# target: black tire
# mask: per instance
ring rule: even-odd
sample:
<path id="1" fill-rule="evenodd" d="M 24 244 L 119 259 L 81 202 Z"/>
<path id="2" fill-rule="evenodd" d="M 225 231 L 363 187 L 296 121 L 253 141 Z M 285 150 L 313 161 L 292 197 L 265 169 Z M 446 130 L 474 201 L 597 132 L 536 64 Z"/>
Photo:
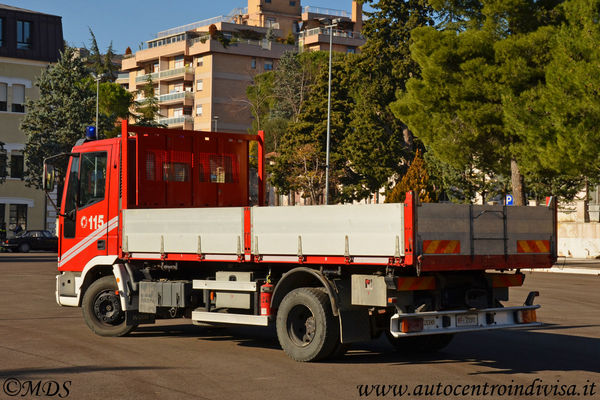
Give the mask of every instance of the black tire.
<path id="1" fill-rule="evenodd" d="M 92 331 L 98 335 L 112 337 L 128 335 L 136 326 L 127 326 L 125 322 L 125 314 L 121 308 L 119 297 L 115 292 L 119 289 L 113 275 L 100 278 L 91 284 L 85 292 L 82 303 L 83 315 L 85 322 Z"/>
<path id="2" fill-rule="evenodd" d="M 389 342 L 395 347 L 396 351 L 409 355 L 425 354 L 438 352 L 445 348 L 452 340 L 454 335 L 452 334 L 441 334 L 421 336 L 416 336 L 395 338 L 389 332 L 385 332 Z"/>
<path id="3" fill-rule="evenodd" d="M 30 245 L 26 243 L 22 243 L 18 248 L 18 251 L 22 253 L 28 253 L 30 250 Z"/>
<path id="4" fill-rule="evenodd" d="M 276 323 L 277 335 L 281 346 L 285 353 L 294 360 L 304 362 L 317 361 L 332 355 L 340 340 L 339 323 L 337 318 L 333 316 L 329 297 L 323 288 L 300 288 L 292 291 L 285 296 L 278 309 Z"/>

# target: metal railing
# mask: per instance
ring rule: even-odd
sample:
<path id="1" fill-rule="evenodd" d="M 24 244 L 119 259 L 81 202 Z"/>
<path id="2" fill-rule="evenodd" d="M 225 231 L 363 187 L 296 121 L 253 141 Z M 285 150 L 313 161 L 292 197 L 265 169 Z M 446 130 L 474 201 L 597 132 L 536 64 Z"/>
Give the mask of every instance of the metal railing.
<path id="1" fill-rule="evenodd" d="M 182 116 L 173 117 L 167 118 L 160 118 L 159 117 L 158 122 L 165 125 L 171 125 L 180 124 L 188 122 L 190 123 L 193 122 L 193 116 L 184 115 Z"/>
<path id="2" fill-rule="evenodd" d="M 300 39 L 305 39 L 306 37 L 318 35 L 325 35 L 329 36 L 330 32 L 328 28 L 314 28 L 300 32 Z M 336 37 L 348 38 L 359 39 L 364 40 L 364 36 L 358 32 L 338 30 L 333 30 L 333 36 Z"/>
<path id="3" fill-rule="evenodd" d="M 158 101 L 160 102 L 164 102 L 183 99 L 186 98 L 193 98 L 193 93 L 188 91 L 184 91 L 182 92 L 178 92 L 166 94 L 158 96 Z"/>
<path id="4" fill-rule="evenodd" d="M 307 6 L 303 7 L 303 12 L 306 13 L 311 13 L 325 15 L 351 18 L 351 13 L 348 12 L 344 10 L 340 10 L 332 9 L 317 7 L 310 6 Z"/>
<path id="5" fill-rule="evenodd" d="M 174 35 L 179 33 L 183 33 L 187 31 L 194 30 L 201 27 L 208 26 L 212 24 L 216 24 L 222 22 L 230 22 L 234 20 L 237 15 L 243 14 L 247 14 L 247 8 L 236 8 L 229 13 L 229 15 L 222 15 L 199 21 L 158 32 L 154 37 L 159 38 Z"/>
<path id="6" fill-rule="evenodd" d="M 189 73 L 193 73 L 193 69 L 190 67 L 181 67 L 162 71 L 156 72 L 139 76 L 136 77 L 136 83 L 144 82 L 148 79 L 148 75 L 153 80 L 170 77 L 182 74 Z"/>
<path id="7" fill-rule="evenodd" d="M 117 77 L 117 80 L 125 79 L 128 80 L 129 78 L 129 73 L 119 73 Z"/>

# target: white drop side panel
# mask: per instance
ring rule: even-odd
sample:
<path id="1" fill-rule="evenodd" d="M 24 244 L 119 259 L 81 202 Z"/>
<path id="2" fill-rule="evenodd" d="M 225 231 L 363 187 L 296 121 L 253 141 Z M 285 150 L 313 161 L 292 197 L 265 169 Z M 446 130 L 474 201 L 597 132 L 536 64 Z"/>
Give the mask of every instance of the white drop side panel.
<path id="1" fill-rule="evenodd" d="M 199 243 L 201 254 L 238 254 L 238 240 L 243 249 L 243 208 L 181 208 L 179 209 L 137 209 L 123 210 L 123 246 L 127 248 L 127 252 L 152 253 L 159 253 L 161 249 L 161 236 L 164 246 L 164 253 L 199 253 Z"/>
<path id="2" fill-rule="evenodd" d="M 368 257 L 394 257 L 397 247 L 399 255 L 404 255 L 404 204 L 372 204 L 370 205 L 339 205 L 292 207 L 253 207 L 252 212 L 252 249 L 255 254 L 295 256 L 299 254 L 321 256 L 343 256 L 347 254 L 353 257 L 363 256 Z"/>

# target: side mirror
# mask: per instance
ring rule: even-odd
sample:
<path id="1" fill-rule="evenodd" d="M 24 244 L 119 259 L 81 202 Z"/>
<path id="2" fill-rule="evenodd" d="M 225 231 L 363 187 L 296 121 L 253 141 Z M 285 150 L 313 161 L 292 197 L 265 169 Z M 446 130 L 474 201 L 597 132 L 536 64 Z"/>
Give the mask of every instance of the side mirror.
<path id="1" fill-rule="evenodd" d="M 54 190 L 55 184 L 55 170 L 53 165 L 47 164 L 45 162 L 44 166 L 43 177 L 43 187 L 44 191 L 48 192 L 52 192 Z"/>

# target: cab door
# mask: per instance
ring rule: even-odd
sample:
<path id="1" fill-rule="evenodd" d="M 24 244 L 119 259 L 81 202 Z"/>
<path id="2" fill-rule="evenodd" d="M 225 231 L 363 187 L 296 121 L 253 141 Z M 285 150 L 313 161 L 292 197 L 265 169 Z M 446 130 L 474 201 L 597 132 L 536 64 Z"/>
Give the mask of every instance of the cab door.
<path id="1" fill-rule="evenodd" d="M 107 235 L 110 227 L 115 228 L 116 224 L 107 220 L 109 207 L 108 194 L 110 175 L 107 170 L 111 160 L 111 146 L 90 146 L 86 151 L 73 156 L 70 163 L 68 183 L 65 198 L 63 202 L 64 217 L 60 217 L 63 223 L 59 225 L 61 239 L 60 246 L 59 270 L 81 271 L 87 262 L 97 256 L 107 255 Z"/>

